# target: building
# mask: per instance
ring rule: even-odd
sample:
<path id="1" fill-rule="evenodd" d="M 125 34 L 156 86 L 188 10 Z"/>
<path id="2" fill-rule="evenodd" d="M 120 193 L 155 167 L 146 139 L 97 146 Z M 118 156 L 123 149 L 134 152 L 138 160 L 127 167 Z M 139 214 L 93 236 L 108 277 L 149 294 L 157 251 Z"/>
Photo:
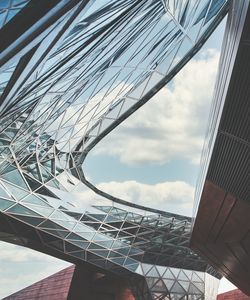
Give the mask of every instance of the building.
<path id="1" fill-rule="evenodd" d="M 236 289 L 234 290 L 220 294 L 217 296 L 217 300 L 232 300 L 236 299 L 241 300 L 249 300 L 250 298 L 249 296 L 247 296 L 240 291 L 241 290 Z"/>
<path id="2" fill-rule="evenodd" d="M 75 267 L 73 266 L 65 269 L 32 285 L 5 298 L 5 299 L 14 300 L 37 299 L 41 299 L 41 298 L 45 299 L 56 300 L 60 299 L 61 300 L 67 300 Z"/>
<path id="3" fill-rule="evenodd" d="M 233 1 L 233 6 L 228 19 L 227 30 L 224 42 L 224 50 L 222 54 L 214 101 L 214 107 L 205 149 L 203 171 L 200 182 L 200 189 L 197 194 L 197 199 L 200 199 L 199 205 L 191 241 L 192 247 L 208 260 L 222 274 L 226 277 L 245 293 L 250 296 L 250 279 L 249 232 L 250 228 L 249 217 L 250 208 L 249 203 L 250 192 L 249 187 L 249 145 L 250 140 L 249 127 L 249 81 L 250 67 L 249 62 L 250 20 L 249 1 Z"/>
<path id="4" fill-rule="evenodd" d="M 83 271 L 76 270 L 76 266 L 71 266 L 32 285 L 3 299 L 4 300 L 25 300 L 30 299 L 51 300 L 84 299 L 92 299 L 96 300 L 100 299 L 105 300 L 115 299 L 120 300 L 135 300 L 134 296 L 129 288 L 127 288 L 126 283 L 120 280 L 115 276 L 107 278 L 104 274 L 99 273 L 92 277 L 85 265 Z"/>
<path id="5" fill-rule="evenodd" d="M 109 278 L 115 278 L 120 283 L 118 293 L 127 290 L 131 291 L 136 299 L 216 299 L 217 288 L 221 275 L 188 246 L 193 226 L 191 218 L 137 205 L 114 197 L 99 190 L 85 178 L 82 165 L 88 153 L 103 137 L 144 104 L 160 89 L 173 78 L 201 47 L 229 10 L 229 0 L 174 1 L 156 0 L 132 1 L 112 0 L 107 2 L 78 0 L 52 1 L 10 1 L 1 9 L 0 52 L 0 67 L 2 79 L 0 85 L 0 175 L 0 240 L 28 247 L 71 262 L 76 265 L 77 274 L 101 280 L 108 286 Z M 98 200 L 90 205 L 86 199 L 79 199 L 79 190 L 92 189 L 98 196 Z M 83 291 L 89 291 L 87 284 Z"/>

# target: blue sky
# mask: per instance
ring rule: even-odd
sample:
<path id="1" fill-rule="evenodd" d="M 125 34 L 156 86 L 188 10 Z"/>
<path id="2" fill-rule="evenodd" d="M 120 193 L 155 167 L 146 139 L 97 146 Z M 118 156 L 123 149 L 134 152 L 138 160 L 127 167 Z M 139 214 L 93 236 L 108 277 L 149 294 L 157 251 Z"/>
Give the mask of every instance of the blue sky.
<path id="1" fill-rule="evenodd" d="M 191 216 L 196 182 L 198 177 L 200 157 L 204 139 L 217 71 L 220 49 L 225 21 L 216 31 L 200 52 L 195 56 L 171 82 L 159 92 L 146 104 L 125 121 L 99 143 L 89 154 L 84 164 L 83 168 L 90 181 L 105 191 L 123 199 L 145 205 L 152 205 L 170 211 Z"/>
<path id="2" fill-rule="evenodd" d="M 195 187 L 199 169 L 199 162 L 214 85 L 225 21 L 223 22 L 203 48 L 201 52 L 184 68 L 168 86 L 164 88 L 142 108 L 117 128 L 90 153 L 84 164 L 84 169 L 88 178 L 101 189 L 126 200 L 152 206 L 181 214 L 191 215 Z M 51 274 L 69 265 L 70 264 L 34 251 L 2 242 L 0 254 L 0 294 L 1 298 Z M 220 287 L 220 292 L 235 288 L 223 278 Z"/>

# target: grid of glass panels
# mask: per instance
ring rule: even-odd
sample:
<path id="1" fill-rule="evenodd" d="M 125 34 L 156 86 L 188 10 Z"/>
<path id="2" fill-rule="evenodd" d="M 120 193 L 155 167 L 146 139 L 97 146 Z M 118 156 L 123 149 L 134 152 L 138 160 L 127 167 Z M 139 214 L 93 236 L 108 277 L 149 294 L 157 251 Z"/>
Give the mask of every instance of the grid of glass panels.
<path id="1" fill-rule="evenodd" d="M 119 204 L 118 199 L 110 200 L 100 197 L 91 203 L 86 199 L 81 199 L 80 192 L 86 190 L 82 163 L 89 150 L 107 133 L 148 100 L 177 73 L 180 69 L 198 50 L 227 11 L 227 0 L 141 0 L 108 0 L 104 1 L 91 1 L 81 9 L 81 1 L 46 28 L 46 35 L 41 35 L 39 42 L 33 41 L 35 48 L 26 53 L 16 53 L 15 60 L 2 66 L 0 89 L 0 210 L 2 214 L 25 223 L 37 230 L 42 242 L 65 254 L 117 273 L 135 273 L 145 277 L 146 291 L 152 299 L 185 299 L 204 299 L 205 281 L 204 272 L 220 277 L 211 267 L 188 247 L 192 220 L 186 217 L 142 208 L 137 209 Z M 15 7 L 21 8 L 27 1 L 9 1 L 1 2 L 6 15 Z"/>

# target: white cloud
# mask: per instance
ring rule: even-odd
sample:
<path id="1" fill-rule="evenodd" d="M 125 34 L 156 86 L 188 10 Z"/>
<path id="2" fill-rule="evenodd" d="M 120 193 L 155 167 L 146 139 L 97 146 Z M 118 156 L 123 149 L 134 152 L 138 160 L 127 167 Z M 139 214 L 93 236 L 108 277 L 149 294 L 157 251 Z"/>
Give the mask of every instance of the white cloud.
<path id="1" fill-rule="evenodd" d="M 44 254 L 36 251 L 19 246 L 14 245 L 3 242 L 0 242 L 0 297 L 1 299 L 21 289 L 47 277 L 69 266 L 69 263 Z"/>
<path id="2" fill-rule="evenodd" d="M 149 207 L 179 214 L 182 214 L 191 216 L 192 212 L 193 199 L 194 195 L 194 187 L 183 181 L 164 182 L 152 185 L 142 183 L 135 181 L 126 181 L 122 182 L 110 181 L 112 182 L 101 183 L 97 185 L 97 188 L 116 197 L 127 201 Z M 93 205 L 102 204 L 102 200 L 96 194 L 89 190 L 81 193 L 81 200 L 77 201 L 78 206 L 86 208 L 86 204 L 91 204 Z"/>
<path id="3" fill-rule="evenodd" d="M 103 153 L 118 156 L 123 163 L 130 164 L 163 164 L 175 159 L 185 159 L 192 163 L 199 163 L 210 106 L 219 58 L 219 52 L 211 49 L 203 52 L 198 59 L 192 59 L 181 72 L 177 75 L 169 86 L 164 88 L 153 97 L 148 103 L 122 124 L 93 150 L 94 154 Z"/>
<path id="4" fill-rule="evenodd" d="M 27 248 L 6 243 L 1 242 L 0 245 L 0 258 L 1 260 L 5 260 L 9 262 L 24 262 L 32 260 L 34 260 L 32 261 L 44 259 L 42 260 L 50 261 L 54 259 L 49 256 L 36 251 L 31 250 L 27 250 Z"/>

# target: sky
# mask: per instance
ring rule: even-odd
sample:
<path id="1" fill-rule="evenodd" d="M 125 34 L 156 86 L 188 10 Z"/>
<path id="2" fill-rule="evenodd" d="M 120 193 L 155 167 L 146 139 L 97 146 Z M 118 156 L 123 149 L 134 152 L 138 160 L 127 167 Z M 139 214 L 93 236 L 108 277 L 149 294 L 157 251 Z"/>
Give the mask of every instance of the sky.
<path id="1" fill-rule="evenodd" d="M 198 177 L 200 157 L 215 83 L 222 39 L 225 24 L 225 20 L 202 49 L 167 86 L 160 91 L 143 107 L 111 133 L 92 150 L 86 160 L 83 167 L 88 179 L 100 189 L 125 200 L 185 215 L 192 216 L 192 211 L 195 187 Z M 68 263 L 22 247 L 0 242 L 0 299 L 68 266 Z M 224 292 L 236 288 L 224 278 L 220 285 L 219 292 Z M 94 194 L 85 190 L 85 196 L 91 200 Z"/>

